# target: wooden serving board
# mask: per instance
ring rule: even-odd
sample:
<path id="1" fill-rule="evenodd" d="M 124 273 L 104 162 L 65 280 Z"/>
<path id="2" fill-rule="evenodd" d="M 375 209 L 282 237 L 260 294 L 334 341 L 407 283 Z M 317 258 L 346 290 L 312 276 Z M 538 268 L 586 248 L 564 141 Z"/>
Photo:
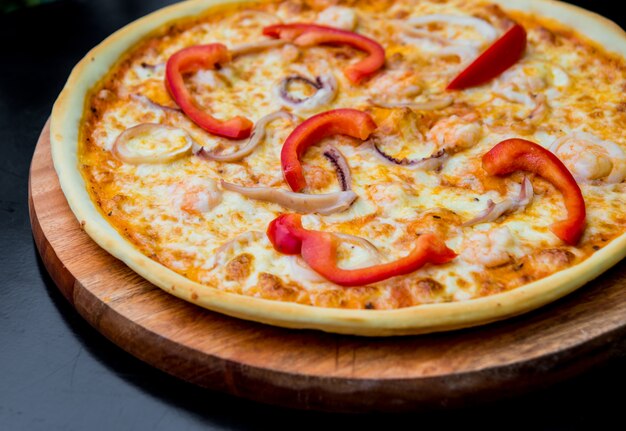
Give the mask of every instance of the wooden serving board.
<path id="1" fill-rule="evenodd" d="M 63 294 L 86 320 L 110 340 L 138 358 L 172 375 L 207 388 L 262 402 L 297 408 L 336 411 L 412 411 L 440 406 L 465 404 L 523 392 L 567 378 L 614 355 L 624 354 L 626 335 L 626 269 L 623 262 L 595 281 L 562 300 L 524 316 L 478 328 L 426 336 L 370 338 L 337 335 L 314 331 L 289 330 L 235 319 L 205 310 L 176 298 L 153 286 L 98 246 L 84 233 L 67 205 L 52 164 L 47 124 L 41 135 L 32 161 L 29 192 L 31 222 L 36 243 L 47 269 Z"/>

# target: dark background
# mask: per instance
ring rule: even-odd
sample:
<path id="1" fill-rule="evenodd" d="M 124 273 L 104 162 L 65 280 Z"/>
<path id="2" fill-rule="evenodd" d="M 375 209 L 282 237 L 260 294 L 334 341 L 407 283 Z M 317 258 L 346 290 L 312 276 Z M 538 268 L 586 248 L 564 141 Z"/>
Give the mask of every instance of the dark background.
<path id="1" fill-rule="evenodd" d="M 257 404 L 193 387 L 148 366 L 116 347 L 88 325 L 61 296 L 43 268 L 33 243 L 28 216 L 27 197 L 28 169 L 37 138 L 72 67 L 87 51 L 114 31 L 135 19 L 172 2 L 164 0 L 63 0 L 53 3 L 0 15 L 0 144 L 1 148 L 0 237 L 0 430 L 18 430 L 207 429 L 245 429 L 264 428 L 317 429 L 326 425 L 368 429 L 406 426 L 415 429 L 468 426 L 490 429 L 623 429 L 626 376 L 626 354 L 569 381 L 513 399 L 459 409 L 400 416 L 351 416 L 289 411 Z M 619 13 L 620 2 L 596 1 L 571 1 L 607 16 L 626 27 L 626 17 Z"/>

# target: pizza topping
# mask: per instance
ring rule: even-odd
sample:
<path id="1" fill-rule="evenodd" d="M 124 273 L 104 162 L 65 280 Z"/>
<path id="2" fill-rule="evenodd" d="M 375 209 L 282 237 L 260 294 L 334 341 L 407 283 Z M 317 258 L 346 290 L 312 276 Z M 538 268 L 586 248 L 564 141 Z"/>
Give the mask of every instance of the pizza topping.
<path id="1" fill-rule="evenodd" d="M 301 23 L 294 23 L 290 24 L 278 24 L 263 28 L 263 34 L 275 38 L 285 39 L 299 46 L 313 46 L 321 44 L 338 45 L 347 45 L 369 54 L 364 59 L 345 68 L 343 73 L 353 83 L 358 84 L 364 79 L 370 76 L 383 67 L 385 60 L 385 52 L 383 47 L 377 42 L 365 36 L 353 32 L 331 27 L 313 24 Z"/>
<path id="2" fill-rule="evenodd" d="M 537 174 L 553 184 L 563 195 L 566 208 L 569 216 L 564 220 L 554 223 L 551 227 L 552 232 L 569 245 L 576 245 L 582 236 L 585 226 L 586 213 L 584 197 L 576 181 L 565 165 L 552 153 L 539 145 L 523 139 L 509 139 L 499 143 L 483 156 L 482 165 L 489 175 L 505 175 L 518 171 L 527 171 Z"/>
<path id="3" fill-rule="evenodd" d="M 179 114 L 183 112 L 180 109 L 160 104 L 155 102 L 146 96 L 139 94 L 133 94 L 129 97 L 134 100 L 138 102 L 151 108 L 161 110 L 167 113 Z"/>
<path id="4" fill-rule="evenodd" d="M 369 142 L 373 147 L 377 155 L 381 156 L 384 161 L 390 162 L 393 164 L 420 170 L 435 170 L 439 169 L 447 158 L 447 154 L 445 150 L 440 150 L 429 156 L 419 159 L 410 159 L 405 157 L 401 159 L 394 157 L 382 150 L 380 145 L 381 141 L 376 136 L 369 140 Z"/>
<path id="5" fill-rule="evenodd" d="M 288 270 L 291 275 L 293 279 L 297 280 L 300 282 L 305 281 L 317 284 L 324 283 L 328 281 L 310 268 L 303 260 L 299 255 L 291 255 L 293 256 L 288 256 L 287 260 Z"/>
<path id="6" fill-rule="evenodd" d="M 446 246 L 444 242 L 436 236 L 431 234 L 422 235 L 417 238 L 415 247 L 408 255 L 395 261 L 380 264 L 356 269 L 345 269 L 338 266 L 338 249 L 340 245 L 341 238 L 329 232 L 316 231 L 303 228 L 300 215 L 294 214 L 286 214 L 280 216 L 271 222 L 267 231 L 267 235 L 276 250 L 282 253 L 294 255 L 300 254 L 305 262 L 315 271 L 330 281 L 342 286 L 361 286 L 378 282 L 397 276 L 409 274 L 419 269 L 428 263 L 437 264 L 444 264 L 455 258 L 456 254 Z"/>
<path id="7" fill-rule="evenodd" d="M 443 150 L 450 154 L 471 148 L 479 142 L 482 136 L 482 126 L 477 123 L 477 119 L 475 115 L 470 114 L 463 117 L 455 115 L 441 119 L 429 130 L 427 137 L 430 141 L 435 143 L 440 151 Z"/>
<path id="8" fill-rule="evenodd" d="M 411 99 L 416 97 L 423 92 L 424 83 L 420 78 L 418 71 L 411 68 L 408 68 L 403 56 L 396 54 L 387 64 L 386 68 L 370 80 L 367 85 L 369 94 L 371 94 L 371 98 L 382 103 L 391 103 L 399 100 L 407 100 L 407 103 L 411 102 Z M 394 65 L 388 64 L 394 62 Z M 396 70 L 392 67 L 398 67 Z"/>
<path id="9" fill-rule="evenodd" d="M 244 28 L 270 25 L 280 23 L 283 21 L 276 15 L 265 11 L 257 10 L 243 10 L 231 16 L 231 25 Z"/>
<path id="10" fill-rule="evenodd" d="M 152 164 L 169 163 L 186 155 L 191 153 L 193 141 L 187 132 L 182 129 L 155 123 L 143 123 L 127 129 L 119 135 L 115 141 L 111 151 L 120 160 L 126 163 L 133 164 Z"/>
<path id="11" fill-rule="evenodd" d="M 339 6 L 331 6 L 328 7 L 318 14 L 316 22 L 320 24 L 348 31 L 353 31 L 357 25 L 357 16 L 355 10 L 350 8 Z"/>
<path id="12" fill-rule="evenodd" d="M 454 103 L 454 99 L 451 97 L 442 97 L 423 101 L 411 101 L 391 102 L 387 102 L 377 99 L 369 99 L 369 102 L 373 105 L 382 108 L 390 109 L 403 108 L 409 108 L 418 111 L 431 111 L 443 109 L 448 107 Z"/>
<path id="13" fill-rule="evenodd" d="M 403 300 L 402 287 L 416 293 L 421 279 L 432 276 L 445 292 L 430 301 L 467 300 L 522 286 L 585 260 L 624 232 L 621 197 L 626 188 L 622 168 L 626 148 L 619 132 L 626 123 L 626 103 L 619 90 L 626 80 L 623 61 L 565 27 L 522 12 L 513 13 L 529 34 L 529 50 L 517 64 L 481 87 L 461 92 L 445 92 L 446 84 L 492 42 L 473 26 L 440 22 L 414 25 L 416 43 L 401 43 L 402 21 L 424 14 L 449 14 L 479 17 L 497 27 L 496 39 L 514 24 L 491 13 L 489 5 L 463 1 L 425 0 L 418 5 L 391 3 L 387 9 L 349 3 L 359 17 L 356 30 L 385 46 L 386 65 L 356 87 L 339 70 L 368 56 L 347 45 L 304 48 L 284 39 L 261 36 L 263 27 L 277 24 L 278 4 L 248 5 L 252 8 L 273 12 L 269 15 L 241 12 L 249 6 L 226 8 L 172 28 L 164 27 L 129 50 L 90 92 L 81 129 L 80 166 L 93 200 L 117 231 L 129 228 L 129 242 L 190 279 L 219 290 L 254 296 L 264 296 L 257 285 L 280 286 L 280 277 L 286 276 L 281 289 L 298 285 L 298 302 L 319 306 L 387 309 L 430 302 L 415 295 Z M 337 107 L 351 107 L 366 111 L 378 126 L 366 142 L 333 135 L 300 154 L 306 193 L 326 193 L 352 190 L 360 196 L 344 211 L 325 216 L 310 213 L 301 220 L 308 229 L 327 231 L 337 237 L 337 265 L 343 268 L 369 267 L 405 256 L 414 246 L 418 236 L 429 233 L 445 240 L 462 258 L 363 288 L 341 289 L 310 268 L 299 254 L 278 256 L 264 234 L 252 242 L 233 241 L 232 251 L 219 255 L 219 270 L 208 270 L 215 249 L 242 232 L 266 229 L 268 222 L 282 213 L 310 212 L 311 196 L 298 192 L 305 203 L 292 209 L 281 205 L 289 188 L 275 159 L 289 133 L 309 116 Z M 548 230 L 549 225 L 566 217 L 559 190 L 534 174 L 495 177 L 480 169 L 480 156 L 501 140 L 519 135 L 546 145 L 565 135 L 584 130 L 597 136 L 557 142 L 553 150 L 580 184 L 587 206 L 588 226 L 571 261 L 564 250 L 575 250 Z M 195 125 L 178 107 L 163 84 L 167 58 L 182 47 L 215 42 L 226 44 L 233 61 L 183 74 L 185 86 L 199 108 L 224 121 L 241 114 L 255 123 L 249 138 L 233 141 L 209 134 Z M 169 165 L 123 163 L 110 151 L 121 131 L 145 122 L 166 124 L 186 130 L 199 157 L 184 156 Z M 285 22 L 313 22 L 332 15 L 323 9 L 334 2 L 300 4 L 291 2 L 299 12 L 279 13 Z M 266 203 L 219 185 L 220 178 L 255 194 L 259 185 L 283 190 L 270 192 Z M 326 92 L 319 82 L 330 72 L 336 81 L 335 97 L 308 110 L 302 109 Z M 267 125 L 264 139 L 261 118 L 279 109 L 301 116 L 291 124 L 284 113 Z M 556 42 L 547 45 L 536 37 L 541 24 L 549 27 Z M 278 93 L 283 83 L 296 104 L 285 103 Z M 380 248 L 378 254 L 356 238 L 369 239 Z M 173 137 L 163 142 L 146 140 L 146 144 L 164 149 Z M 341 11 L 337 21 L 327 20 L 320 24 L 341 27 Z M 144 149 L 143 143 L 131 139 L 128 147 Z M 540 254 L 546 248 L 559 248 L 563 251 Z M 330 143 L 342 151 L 337 153 L 324 147 Z M 453 49 L 469 62 L 460 63 Z M 309 79 L 286 81 L 294 75 Z M 490 231 L 506 225 L 510 231 Z M 351 240 L 339 232 L 358 235 Z M 250 278 L 242 278 L 249 265 Z"/>
<path id="14" fill-rule="evenodd" d="M 254 129 L 247 142 L 234 152 L 227 154 L 218 154 L 205 150 L 203 146 L 195 145 L 193 151 L 195 155 L 210 160 L 221 162 L 236 162 L 241 160 L 252 153 L 257 146 L 262 142 L 265 137 L 268 125 L 275 120 L 281 119 L 294 122 L 296 117 L 284 111 L 277 111 L 263 117 L 255 124 Z"/>
<path id="15" fill-rule="evenodd" d="M 621 183 L 626 177 L 626 153 L 614 142 L 603 140 L 592 134 L 584 132 L 575 132 L 558 139 L 548 148 L 557 155 L 570 170 L 577 180 L 585 182 L 603 181 L 609 184 Z"/>
<path id="16" fill-rule="evenodd" d="M 230 48 L 230 53 L 232 58 L 274 48 L 278 48 L 283 46 L 288 42 L 283 40 L 264 40 L 258 42 L 248 43 L 237 45 Z"/>
<path id="17" fill-rule="evenodd" d="M 369 114 L 358 110 L 345 108 L 328 111 L 311 117 L 296 127 L 286 140 L 281 151 L 281 165 L 285 179 L 293 191 L 298 192 L 302 191 L 307 185 L 303 172 L 300 159 L 308 147 L 315 144 L 325 138 L 338 134 L 346 135 L 363 140 L 367 139 L 376 128 L 376 124 Z"/>
<path id="18" fill-rule="evenodd" d="M 576 255 L 568 250 L 560 249 L 546 249 L 537 251 L 525 256 L 522 260 L 525 269 L 534 277 L 539 278 L 544 277 L 569 266 L 576 260 Z"/>
<path id="19" fill-rule="evenodd" d="M 327 215 L 343 211 L 349 208 L 358 196 L 352 191 L 346 191 L 324 194 L 312 194 L 298 193 L 276 188 L 266 187 L 245 187 L 223 181 L 221 181 L 222 187 L 227 190 L 239 193 L 249 198 L 278 204 L 288 209 L 302 213 L 318 213 L 323 215 Z"/>
<path id="20" fill-rule="evenodd" d="M 335 168 L 340 185 L 343 191 L 351 190 L 351 173 L 350 168 L 345 157 L 338 149 L 331 145 L 327 145 L 323 150 L 323 155 L 332 163 Z"/>
<path id="21" fill-rule="evenodd" d="M 218 188 L 215 180 L 208 178 L 198 178 L 179 185 L 176 188 L 173 194 L 173 203 L 189 214 L 199 215 L 200 214 L 208 213 L 220 204 L 222 200 L 222 192 Z"/>
<path id="22" fill-rule="evenodd" d="M 485 20 L 470 16 L 439 14 L 433 14 L 410 18 L 402 22 L 404 29 L 403 40 L 417 45 L 423 50 L 434 55 L 443 56 L 457 55 L 462 61 L 475 57 L 484 41 L 491 42 L 497 38 L 497 30 Z M 483 40 L 461 40 L 454 37 L 451 27 L 470 27 L 482 36 Z M 444 35 L 436 35 L 428 28 L 438 24 L 447 24 Z"/>
<path id="23" fill-rule="evenodd" d="M 335 78 L 332 74 L 329 74 L 316 77 L 314 81 L 299 75 L 290 76 L 283 79 L 276 88 L 276 90 L 283 104 L 292 108 L 297 111 L 312 111 L 331 102 L 336 96 L 338 86 Z M 290 85 L 295 82 L 300 82 L 317 90 L 312 96 L 306 97 L 298 97 L 293 95 L 290 91 Z"/>
<path id="24" fill-rule="evenodd" d="M 532 184 L 528 178 L 524 177 L 521 185 L 519 194 L 516 196 L 511 198 L 507 198 L 496 204 L 492 200 L 488 200 L 486 209 L 471 220 L 464 223 L 463 226 L 473 226 L 478 224 L 487 223 L 497 220 L 501 216 L 506 213 L 510 213 L 524 208 L 532 202 L 534 195 Z"/>
<path id="25" fill-rule="evenodd" d="M 448 84 L 447 90 L 462 90 L 467 88 L 481 85 L 498 76 L 515 64 L 522 56 L 526 48 L 527 38 L 526 30 L 520 24 L 515 24 L 496 41 Z"/>
<path id="26" fill-rule="evenodd" d="M 549 73 L 545 65 L 538 64 L 531 67 L 525 65 L 521 65 L 511 68 L 502 74 L 499 79 L 495 80 L 492 87 L 495 95 L 507 101 L 514 103 L 524 104 L 529 106 L 533 105 L 532 95 L 545 90 L 548 85 L 547 75 Z"/>
<path id="27" fill-rule="evenodd" d="M 251 121 L 243 117 L 238 116 L 225 121 L 219 120 L 212 116 L 196 105 L 184 83 L 183 74 L 193 72 L 199 69 L 213 69 L 217 66 L 230 60 L 227 48 L 221 44 L 216 43 L 212 44 L 192 46 L 178 51 L 168 59 L 166 67 L 166 85 L 172 97 L 185 114 L 198 126 L 210 133 L 230 139 L 243 139 L 249 136 L 253 125 Z"/>
<path id="28" fill-rule="evenodd" d="M 241 251 L 245 247 L 259 240 L 263 237 L 263 233 L 259 231 L 247 231 L 224 243 L 214 250 L 209 261 L 204 265 L 209 271 L 219 266 L 224 266 L 230 259 L 232 255 Z"/>
<path id="29" fill-rule="evenodd" d="M 502 226 L 486 231 L 473 232 L 463 240 L 461 258 L 467 262 L 480 264 L 488 268 L 496 267 L 508 263 L 513 258 L 508 252 L 515 248 L 516 242 L 515 238 L 511 233 L 507 226 Z"/>
<path id="30" fill-rule="evenodd" d="M 364 259 L 370 261 L 370 263 L 379 263 L 382 259 L 381 253 L 377 247 L 373 243 L 362 237 L 357 236 L 343 233 L 333 232 L 333 234 L 341 239 L 344 245 L 349 244 L 352 248 L 357 247 L 364 251 L 367 257 Z"/>
<path id="31" fill-rule="evenodd" d="M 521 123 L 529 133 L 533 131 L 532 127 L 536 127 L 542 123 L 549 111 L 548 94 L 551 98 L 559 93 L 553 87 L 566 84 L 567 75 L 559 68 L 543 63 L 539 63 L 531 66 L 524 65 L 512 68 L 501 75 L 500 79 L 494 81 L 492 88 L 493 94 L 504 101 L 514 104 L 521 105 L 518 113 L 518 107 L 509 108 L 512 119 Z M 496 129 L 510 130 L 510 124 L 505 126 L 500 126 Z M 559 77 L 557 70 L 561 71 L 565 77 Z"/>

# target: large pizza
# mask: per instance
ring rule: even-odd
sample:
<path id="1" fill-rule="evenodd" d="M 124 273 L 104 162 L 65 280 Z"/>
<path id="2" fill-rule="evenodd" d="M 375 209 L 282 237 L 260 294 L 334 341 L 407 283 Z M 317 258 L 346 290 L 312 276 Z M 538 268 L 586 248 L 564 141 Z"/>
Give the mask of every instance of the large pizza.
<path id="1" fill-rule="evenodd" d="M 123 28 L 90 52 L 74 69 L 52 112 L 51 137 L 54 163 L 66 198 L 85 231 L 101 246 L 158 287 L 191 303 L 230 315 L 280 326 L 364 335 L 399 335 L 448 330 L 491 322 L 532 310 L 577 289 L 620 261 L 626 254 L 626 98 L 626 37 L 619 27 L 600 17 L 567 4 L 544 0 L 490 1 L 467 0 L 337 1 L 290 0 L 258 3 L 210 0 L 185 2 L 159 11 Z"/>

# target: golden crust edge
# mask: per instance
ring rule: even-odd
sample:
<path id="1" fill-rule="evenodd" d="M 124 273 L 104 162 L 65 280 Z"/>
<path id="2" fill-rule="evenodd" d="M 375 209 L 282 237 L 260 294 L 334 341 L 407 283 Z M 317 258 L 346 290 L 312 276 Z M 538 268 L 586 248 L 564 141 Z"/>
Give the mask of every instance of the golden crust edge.
<path id="1" fill-rule="evenodd" d="M 626 256 L 626 234 L 621 236 L 580 264 L 514 290 L 468 301 L 437 304 L 427 304 L 395 310 L 352 310 L 317 307 L 245 296 L 226 292 L 191 281 L 143 255 L 121 236 L 106 220 L 92 202 L 78 168 L 78 129 L 83 115 L 85 94 L 117 60 L 126 50 L 148 33 L 166 23 L 219 5 L 242 2 L 242 0 L 190 0 L 157 11 L 134 22 L 116 32 L 89 52 L 75 67 L 54 106 L 51 118 L 51 139 L 53 162 L 63 190 L 70 207 L 88 234 L 96 243 L 153 284 L 180 298 L 208 309 L 236 317 L 288 328 L 313 329 L 346 334 L 369 336 L 409 335 L 444 331 L 480 325 L 525 313 L 554 301 L 570 293 L 600 275 Z M 531 11 L 547 16 L 576 29 L 609 50 L 626 57 L 626 33 L 614 23 L 603 17 L 572 5 L 552 0 L 491 0 L 509 10 Z"/>

